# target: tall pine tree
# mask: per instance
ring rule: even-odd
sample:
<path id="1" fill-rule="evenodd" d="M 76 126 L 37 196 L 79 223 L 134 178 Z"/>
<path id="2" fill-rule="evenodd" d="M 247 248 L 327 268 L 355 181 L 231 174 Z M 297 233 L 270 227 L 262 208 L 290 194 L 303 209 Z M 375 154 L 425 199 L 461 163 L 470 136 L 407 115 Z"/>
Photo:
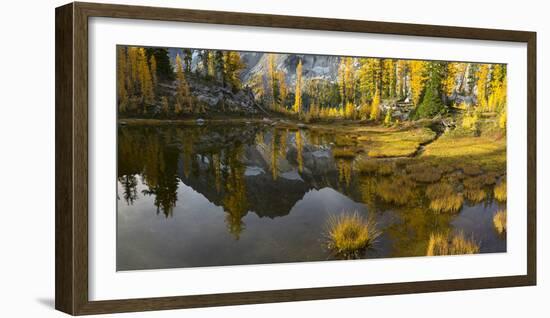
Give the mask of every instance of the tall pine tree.
<path id="1" fill-rule="evenodd" d="M 422 101 L 415 110 L 415 118 L 421 118 L 432 117 L 445 111 L 446 109 L 442 101 L 443 81 L 444 65 L 440 62 L 426 62 L 426 71 L 427 77 L 425 89 L 422 99 Z"/>

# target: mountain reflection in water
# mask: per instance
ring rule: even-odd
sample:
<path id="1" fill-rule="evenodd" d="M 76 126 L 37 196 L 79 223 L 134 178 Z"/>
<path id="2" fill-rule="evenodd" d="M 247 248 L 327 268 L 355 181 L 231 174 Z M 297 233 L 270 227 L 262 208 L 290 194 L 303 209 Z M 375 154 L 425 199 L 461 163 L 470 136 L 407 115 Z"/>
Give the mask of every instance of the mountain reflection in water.
<path id="1" fill-rule="evenodd" d="M 382 174 L 361 174 L 356 171 L 354 157 L 334 157 L 333 148 L 342 143 L 353 143 L 353 137 L 330 134 L 312 129 L 292 129 L 278 128 L 265 124 L 219 124 L 176 126 L 122 126 L 118 128 L 118 181 L 117 270 L 126 270 L 330 260 L 340 258 L 327 248 L 327 220 L 332 215 L 353 211 L 374 216 L 382 233 L 374 248 L 361 253 L 360 258 L 396 257 L 425 255 L 430 234 L 435 232 L 462 231 L 480 242 L 480 253 L 506 252 L 506 238 L 493 230 L 492 217 L 499 207 L 492 195 L 492 188 L 482 189 L 486 195 L 476 202 L 466 200 L 458 213 L 434 213 L 427 208 L 431 201 L 424 196 L 427 185 L 412 180 L 397 170 Z"/>

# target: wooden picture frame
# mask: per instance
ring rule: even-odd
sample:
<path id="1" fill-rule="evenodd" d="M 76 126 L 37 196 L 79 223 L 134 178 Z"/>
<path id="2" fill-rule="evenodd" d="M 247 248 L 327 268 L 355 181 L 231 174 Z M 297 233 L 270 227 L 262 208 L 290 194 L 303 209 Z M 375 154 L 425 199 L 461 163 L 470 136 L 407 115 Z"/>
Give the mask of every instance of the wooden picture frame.
<path id="1" fill-rule="evenodd" d="M 58 310 L 75 315 L 232 305 L 385 295 L 536 285 L 536 33 L 532 32 L 411 24 L 257 14 L 148 7 L 75 2 L 56 8 L 56 145 L 56 207 L 55 306 Z M 354 32 L 431 37 L 519 42 L 527 44 L 527 128 L 527 193 L 527 274 L 518 276 L 492 277 L 399 283 L 297 289 L 134 299 L 120 299 L 101 301 L 90 301 L 88 295 L 89 278 L 88 273 L 88 51 L 88 21 L 89 17 L 101 17 L 172 21 L 280 28 Z"/>

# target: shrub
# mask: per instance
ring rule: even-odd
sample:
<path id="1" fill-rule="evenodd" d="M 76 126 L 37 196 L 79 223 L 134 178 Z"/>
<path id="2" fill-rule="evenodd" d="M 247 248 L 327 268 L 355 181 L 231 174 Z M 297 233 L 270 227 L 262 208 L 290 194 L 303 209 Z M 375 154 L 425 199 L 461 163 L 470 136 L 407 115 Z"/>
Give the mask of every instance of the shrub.
<path id="1" fill-rule="evenodd" d="M 470 112 L 463 116 L 462 123 L 462 128 L 466 129 L 467 130 L 477 130 L 478 120 L 478 116 L 476 112 Z"/>
<path id="2" fill-rule="evenodd" d="M 381 233 L 377 228 L 377 225 L 372 216 L 366 219 L 359 215 L 360 214 L 356 211 L 350 214 L 348 213 L 341 214 L 337 216 L 332 215 L 329 219 L 328 224 L 328 228 L 329 248 L 333 250 L 337 253 L 346 257 L 352 257 L 357 255 L 361 251 L 367 248 L 371 248 Z"/>
<path id="3" fill-rule="evenodd" d="M 463 101 L 459 104 L 455 104 L 454 107 L 460 109 L 465 110 L 469 108 L 469 105 L 467 104 Z"/>
<path id="4" fill-rule="evenodd" d="M 507 215 L 506 210 L 500 210 L 494 215 L 493 219 L 493 223 L 495 228 L 499 234 L 504 234 L 507 230 Z"/>
<path id="5" fill-rule="evenodd" d="M 429 256 L 449 255 L 453 255 L 474 254 L 479 253 L 479 244 L 472 239 L 467 239 L 461 231 L 451 237 L 447 234 L 437 233 L 432 233 L 429 240 L 426 254 Z"/>

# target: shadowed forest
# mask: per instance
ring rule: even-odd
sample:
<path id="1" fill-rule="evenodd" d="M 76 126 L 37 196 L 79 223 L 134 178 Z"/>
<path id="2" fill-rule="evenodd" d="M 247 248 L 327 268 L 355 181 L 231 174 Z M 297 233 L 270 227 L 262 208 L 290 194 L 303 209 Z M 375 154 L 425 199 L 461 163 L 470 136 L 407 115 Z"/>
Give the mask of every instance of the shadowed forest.
<path id="1" fill-rule="evenodd" d="M 343 259 L 449 255 L 506 252 L 506 136 L 507 84 L 506 64 L 410 60 L 390 58 L 349 57 L 212 50 L 118 46 L 117 52 L 118 172 L 118 214 L 117 269 L 122 270 L 334 260 Z"/>

